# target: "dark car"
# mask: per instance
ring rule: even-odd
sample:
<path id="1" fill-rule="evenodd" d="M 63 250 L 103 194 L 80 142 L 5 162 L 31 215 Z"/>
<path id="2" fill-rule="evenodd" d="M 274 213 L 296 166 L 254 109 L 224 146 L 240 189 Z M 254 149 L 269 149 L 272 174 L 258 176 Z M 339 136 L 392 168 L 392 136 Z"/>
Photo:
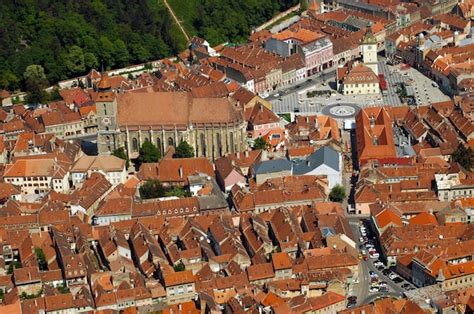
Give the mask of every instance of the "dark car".
<path id="1" fill-rule="evenodd" d="M 357 300 L 357 296 L 350 296 L 347 298 L 349 302 L 356 302 Z"/>
<path id="2" fill-rule="evenodd" d="M 392 280 L 396 283 L 400 283 L 403 282 L 403 279 L 399 277 L 396 277 Z"/>
<path id="3" fill-rule="evenodd" d="M 404 283 L 401 287 L 404 289 L 407 289 L 412 286 L 408 283 Z"/>
<path id="4" fill-rule="evenodd" d="M 379 271 L 383 271 L 385 269 L 384 266 L 380 265 L 375 268 Z"/>
<path id="5" fill-rule="evenodd" d="M 388 276 L 391 272 L 391 270 L 390 269 L 386 269 L 382 271 L 383 275 Z"/>

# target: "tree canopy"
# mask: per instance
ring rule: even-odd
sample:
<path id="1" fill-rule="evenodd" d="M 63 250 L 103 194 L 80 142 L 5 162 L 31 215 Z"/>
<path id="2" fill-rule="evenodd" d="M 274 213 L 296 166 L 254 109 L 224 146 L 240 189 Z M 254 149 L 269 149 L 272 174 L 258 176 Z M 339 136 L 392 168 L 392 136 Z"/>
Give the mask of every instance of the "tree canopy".
<path id="1" fill-rule="evenodd" d="M 162 184 L 159 180 L 147 180 L 139 189 L 140 197 L 143 199 L 148 199 L 157 198 L 165 196 L 165 189 Z"/>
<path id="2" fill-rule="evenodd" d="M 474 152 L 470 147 L 466 148 L 464 145 L 460 144 L 452 156 L 452 159 L 457 162 L 464 168 L 469 171 L 474 165 Z"/>
<path id="3" fill-rule="evenodd" d="M 112 155 L 121 159 L 122 159 L 126 161 L 126 167 L 128 170 L 129 166 L 129 159 L 126 153 L 124 148 L 122 147 L 120 147 L 112 152 Z"/>
<path id="4" fill-rule="evenodd" d="M 329 195 L 329 199 L 334 202 L 341 202 L 345 199 L 346 195 L 346 193 L 344 188 L 342 185 L 336 184 L 331 190 Z"/>
<path id="5" fill-rule="evenodd" d="M 86 73 L 92 69 L 102 65 L 107 69 L 121 67 L 126 65 L 146 62 L 175 54 L 185 48 L 186 40 L 178 30 L 162 1 L 94 0 L 42 0 L 36 1 L 26 0 L 0 1 L 0 83 L 0 87 L 12 90 L 25 86 L 27 80 L 22 76 L 28 66 L 33 64 L 43 66 L 47 80 L 51 83 Z"/>
<path id="6" fill-rule="evenodd" d="M 139 163 L 147 163 L 156 162 L 161 158 L 161 154 L 160 149 L 155 146 L 154 144 L 149 141 L 145 141 L 142 145 L 140 149 L 140 155 L 138 159 Z"/>
<path id="7" fill-rule="evenodd" d="M 181 198 L 186 197 L 190 197 L 191 193 L 183 188 L 179 187 L 164 187 L 162 183 L 158 180 L 147 180 L 139 189 L 140 197 L 143 199 L 148 199 L 164 197 L 170 197 L 175 196 Z"/>
<path id="8" fill-rule="evenodd" d="M 44 90 L 48 84 L 44 70 L 44 68 L 40 65 L 29 65 L 26 69 L 23 75 L 24 77 L 26 91 L 28 92 L 27 97 L 27 102 L 32 103 L 41 103 L 45 98 L 46 94 Z"/>
<path id="9" fill-rule="evenodd" d="M 176 146 L 175 154 L 172 156 L 175 158 L 190 158 L 194 157 L 194 149 L 190 144 L 185 141 L 181 141 L 177 147 Z"/>
<path id="10" fill-rule="evenodd" d="M 268 148 L 269 146 L 269 144 L 264 138 L 260 137 L 254 141 L 253 149 L 258 150 L 258 149 L 262 149 L 264 150 Z"/>
<path id="11" fill-rule="evenodd" d="M 213 46 L 225 42 L 239 43 L 246 41 L 253 28 L 263 23 L 271 18 L 277 13 L 297 4 L 300 0 L 259 0 L 261 1 L 249 0 L 230 1 L 228 0 L 168 0 L 174 11 L 184 22 L 184 26 L 191 35 L 197 35 L 209 41 Z"/>

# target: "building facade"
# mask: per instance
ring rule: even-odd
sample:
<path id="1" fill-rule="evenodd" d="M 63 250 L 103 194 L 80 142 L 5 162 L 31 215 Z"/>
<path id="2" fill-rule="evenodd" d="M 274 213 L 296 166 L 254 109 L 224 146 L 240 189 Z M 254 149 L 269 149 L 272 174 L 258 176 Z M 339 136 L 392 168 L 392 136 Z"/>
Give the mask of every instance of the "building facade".
<path id="1" fill-rule="evenodd" d="M 154 144 L 163 152 L 185 140 L 195 149 L 195 156 L 213 159 L 223 156 L 228 153 L 238 152 L 246 149 L 246 126 L 242 112 L 238 110 L 226 98 L 195 98 L 188 92 L 146 92 L 128 93 L 116 95 L 110 90 L 110 85 L 105 76 L 100 83 L 98 97 L 96 101 L 99 128 L 98 137 L 98 148 L 99 154 L 109 154 L 122 146 L 127 152 L 130 158 L 138 157 L 140 147 L 146 141 L 150 141 Z"/>

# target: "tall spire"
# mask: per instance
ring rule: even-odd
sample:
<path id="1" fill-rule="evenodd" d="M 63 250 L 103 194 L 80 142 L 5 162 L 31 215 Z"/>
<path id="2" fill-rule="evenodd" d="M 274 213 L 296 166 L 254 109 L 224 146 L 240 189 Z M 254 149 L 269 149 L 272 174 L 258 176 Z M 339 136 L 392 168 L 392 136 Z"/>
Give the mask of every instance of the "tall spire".
<path id="1" fill-rule="evenodd" d="M 367 26 L 366 31 L 362 39 L 361 43 L 364 44 L 376 44 L 377 42 L 372 30 L 372 24 L 370 21 L 369 24 Z"/>

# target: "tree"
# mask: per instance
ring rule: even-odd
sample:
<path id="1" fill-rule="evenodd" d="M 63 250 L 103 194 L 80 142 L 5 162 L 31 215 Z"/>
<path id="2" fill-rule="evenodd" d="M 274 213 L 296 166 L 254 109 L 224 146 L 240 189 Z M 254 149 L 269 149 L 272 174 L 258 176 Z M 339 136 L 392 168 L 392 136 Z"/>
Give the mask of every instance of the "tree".
<path id="1" fill-rule="evenodd" d="M 342 185 L 336 184 L 331 190 L 329 195 L 329 199 L 334 202 L 341 202 L 345 199 L 346 195 L 346 193 L 344 188 Z"/>
<path id="2" fill-rule="evenodd" d="M 22 268 L 22 267 L 21 263 L 17 261 L 14 261 L 10 263 L 8 268 L 7 270 L 7 274 L 13 274 L 14 270 L 15 269 Z"/>
<path id="3" fill-rule="evenodd" d="M 59 92 L 59 88 L 55 87 L 48 93 L 46 93 L 45 98 L 48 101 L 58 101 L 62 100 L 62 98 Z"/>
<path id="4" fill-rule="evenodd" d="M 66 285 L 62 284 L 63 285 L 59 285 L 57 288 L 57 289 L 61 294 L 65 294 L 69 292 L 70 291 L 68 287 Z"/>
<path id="5" fill-rule="evenodd" d="M 121 159 L 125 160 L 126 162 L 126 168 L 128 169 L 130 165 L 128 156 L 127 155 L 125 151 L 124 147 L 120 147 L 112 152 L 112 155 Z"/>
<path id="6" fill-rule="evenodd" d="M 115 62 L 118 67 L 122 67 L 127 65 L 129 61 L 129 51 L 128 53 L 127 47 L 123 40 L 119 39 L 118 39 L 114 41 L 114 48 L 113 55 Z"/>
<path id="7" fill-rule="evenodd" d="M 47 87 L 48 83 L 44 70 L 44 68 L 40 65 L 29 65 L 24 72 L 25 86 L 28 93 L 27 98 L 27 102 L 32 103 L 41 103 L 45 97 L 45 93 L 44 89 Z"/>
<path id="8" fill-rule="evenodd" d="M 165 196 L 166 191 L 162 184 L 159 180 L 147 180 L 139 189 L 140 197 L 143 199 L 148 199 L 157 198 Z"/>
<path id="9" fill-rule="evenodd" d="M 300 0 L 300 11 L 302 12 L 307 10 L 308 6 L 308 1 L 312 1 L 310 0 Z"/>
<path id="10" fill-rule="evenodd" d="M 115 64 L 113 56 L 114 54 L 114 46 L 107 36 L 101 36 L 99 40 L 100 54 L 100 56 L 103 62 L 105 62 L 105 67 L 110 68 Z"/>
<path id="11" fill-rule="evenodd" d="M 154 144 L 147 140 L 142 144 L 142 145 L 140 149 L 140 155 L 138 159 L 139 163 L 139 164 L 144 163 L 158 162 L 161 157 L 161 153 L 159 148 L 157 148 Z"/>
<path id="12" fill-rule="evenodd" d="M 98 68 L 99 64 L 97 59 L 95 55 L 89 52 L 88 52 L 84 54 L 84 60 L 85 70 L 87 71 L 91 71 L 89 70 L 94 69 Z"/>
<path id="13" fill-rule="evenodd" d="M 176 148 L 175 153 L 173 156 L 175 158 L 190 158 L 194 157 L 194 148 L 185 141 L 183 139 Z"/>
<path id="14" fill-rule="evenodd" d="M 70 75 L 74 75 L 79 74 L 85 72 L 85 63 L 83 49 L 78 46 L 75 45 L 71 46 L 65 59 L 67 69 L 68 69 Z"/>
<path id="15" fill-rule="evenodd" d="M 470 148 L 466 148 L 463 144 L 459 144 L 458 148 L 456 150 L 452 155 L 452 159 L 456 162 L 458 163 L 464 168 L 469 171 L 474 165 L 474 154 L 473 150 L 469 147 Z"/>
<path id="16" fill-rule="evenodd" d="M 173 266 L 175 272 L 180 272 L 185 270 L 185 265 L 181 262 L 179 262 L 179 263 Z"/>
<path id="17" fill-rule="evenodd" d="M 41 248 L 35 247 L 34 250 L 38 263 L 39 269 L 42 271 L 48 270 L 48 266 L 44 252 Z"/>
<path id="18" fill-rule="evenodd" d="M 17 76 L 10 70 L 6 70 L 1 72 L 0 73 L 0 88 L 2 89 L 6 89 L 12 91 L 16 90 L 19 86 L 19 80 Z"/>
<path id="19" fill-rule="evenodd" d="M 269 146 L 269 145 L 264 138 L 260 137 L 254 141 L 253 149 L 256 150 L 260 149 L 264 150 L 268 148 Z"/>

